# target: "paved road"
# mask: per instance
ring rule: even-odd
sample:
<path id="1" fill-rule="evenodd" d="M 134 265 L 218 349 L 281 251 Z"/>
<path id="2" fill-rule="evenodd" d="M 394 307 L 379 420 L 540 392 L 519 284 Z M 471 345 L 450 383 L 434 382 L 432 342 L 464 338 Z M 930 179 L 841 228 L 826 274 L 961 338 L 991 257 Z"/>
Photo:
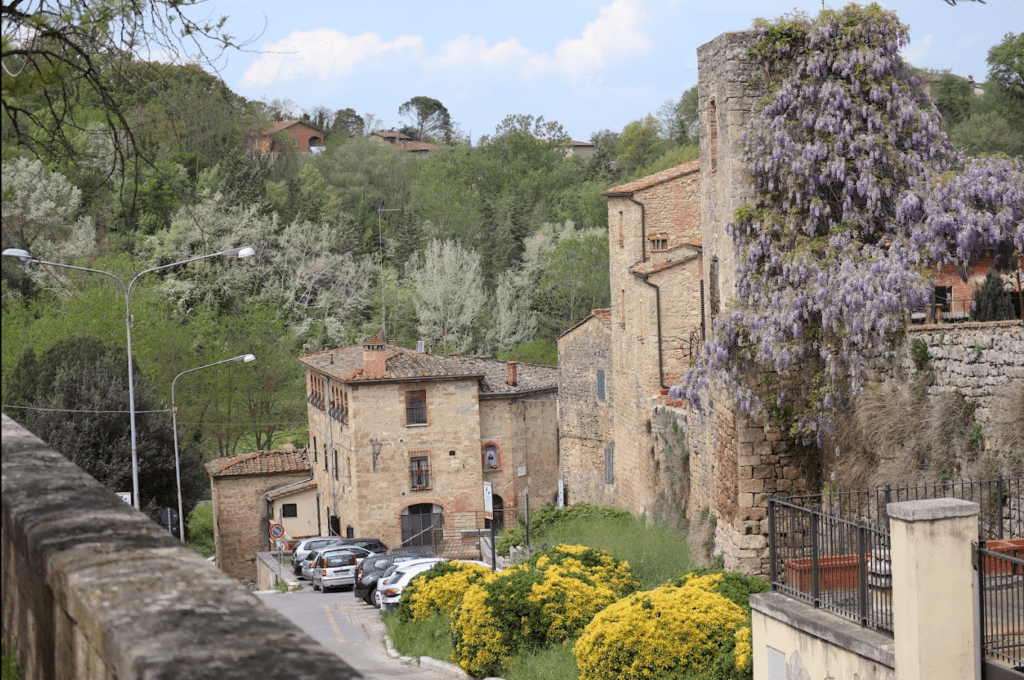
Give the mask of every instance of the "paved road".
<path id="1" fill-rule="evenodd" d="M 335 653 L 370 680 L 384 680 L 395 678 L 414 680 L 453 680 L 456 676 L 441 669 L 404 663 L 400 659 L 387 656 L 384 643 L 384 627 L 377 609 L 354 598 L 350 590 L 341 590 L 323 594 L 313 590 L 308 582 L 304 581 L 302 590 L 285 593 L 275 592 L 257 593 L 258 597 L 292 621 L 329 650 Z"/>

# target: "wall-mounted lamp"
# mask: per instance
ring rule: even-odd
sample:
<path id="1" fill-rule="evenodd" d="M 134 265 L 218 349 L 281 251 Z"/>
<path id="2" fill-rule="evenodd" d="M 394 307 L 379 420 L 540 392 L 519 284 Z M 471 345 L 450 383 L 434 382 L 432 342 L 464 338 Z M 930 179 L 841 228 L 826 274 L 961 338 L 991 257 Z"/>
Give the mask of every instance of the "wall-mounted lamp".
<path id="1" fill-rule="evenodd" d="M 373 469 L 375 472 L 377 463 L 383 444 L 383 442 L 372 439 L 368 441 L 372 450 L 372 459 Z"/>

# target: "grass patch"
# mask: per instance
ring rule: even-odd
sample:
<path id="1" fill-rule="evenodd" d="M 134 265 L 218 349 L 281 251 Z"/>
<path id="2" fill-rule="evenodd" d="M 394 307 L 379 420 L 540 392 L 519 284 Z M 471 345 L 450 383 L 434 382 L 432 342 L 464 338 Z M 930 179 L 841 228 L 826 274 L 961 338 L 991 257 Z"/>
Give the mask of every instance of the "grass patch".
<path id="1" fill-rule="evenodd" d="M 9 656 L 4 645 L 2 649 L 2 680 L 21 680 L 21 674 L 17 662 L 13 656 Z"/>
<path id="2" fill-rule="evenodd" d="M 410 621 L 402 624 L 395 614 L 383 614 L 382 617 L 395 649 L 404 655 L 414 657 L 427 656 L 444 661 L 450 661 L 453 650 L 450 617 L 446 614 L 439 614 L 424 622 Z"/>
<path id="3" fill-rule="evenodd" d="M 508 680 L 578 680 L 579 676 L 575 657 L 572 651 L 575 640 L 571 640 L 559 645 L 553 645 L 547 648 L 523 655 L 517 658 L 512 667 L 504 677 Z"/>
<path id="4" fill-rule="evenodd" d="M 693 559 L 688 538 L 685 532 L 663 524 L 647 524 L 643 519 L 634 517 L 582 518 L 554 524 L 543 532 L 537 540 L 549 545 L 561 543 L 578 544 L 606 551 L 615 558 L 629 563 L 643 590 L 653 589 L 676 577 L 692 570 L 698 566 Z"/>

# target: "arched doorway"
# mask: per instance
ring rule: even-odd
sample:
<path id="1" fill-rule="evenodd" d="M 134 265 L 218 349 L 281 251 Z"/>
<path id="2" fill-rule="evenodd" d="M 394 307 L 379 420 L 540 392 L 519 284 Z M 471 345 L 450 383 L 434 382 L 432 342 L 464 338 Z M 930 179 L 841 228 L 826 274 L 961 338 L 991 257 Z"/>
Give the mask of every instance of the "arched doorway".
<path id="1" fill-rule="evenodd" d="M 500 532 L 504 527 L 504 521 L 503 500 L 501 496 L 493 493 L 492 498 L 493 520 L 495 532 Z M 491 524 L 491 520 L 485 520 L 485 528 L 490 530 Z"/>
<path id="2" fill-rule="evenodd" d="M 444 523 L 443 510 L 442 506 L 429 503 L 422 503 L 409 506 L 403 509 L 401 515 L 402 547 L 419 546 L 432 546 L 436 545 L 434 533 L 437 533 L 436 540 L 442 539 L 440 532 Z"/>

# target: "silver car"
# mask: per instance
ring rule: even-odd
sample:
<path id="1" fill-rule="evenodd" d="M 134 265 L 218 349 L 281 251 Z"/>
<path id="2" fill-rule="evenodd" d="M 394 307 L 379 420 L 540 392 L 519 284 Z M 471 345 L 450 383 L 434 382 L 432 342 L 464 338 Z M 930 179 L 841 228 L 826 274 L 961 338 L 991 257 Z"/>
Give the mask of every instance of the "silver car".
<path id="1" fill-rule="evenodd" d="M 354 585 L 356 568 L 363 556 L 349 551 L 330 551 L 318 557 L 311 572 L 311 579 L 314 591 L 319 590 L 325 593 L 330 589 Z"/>

